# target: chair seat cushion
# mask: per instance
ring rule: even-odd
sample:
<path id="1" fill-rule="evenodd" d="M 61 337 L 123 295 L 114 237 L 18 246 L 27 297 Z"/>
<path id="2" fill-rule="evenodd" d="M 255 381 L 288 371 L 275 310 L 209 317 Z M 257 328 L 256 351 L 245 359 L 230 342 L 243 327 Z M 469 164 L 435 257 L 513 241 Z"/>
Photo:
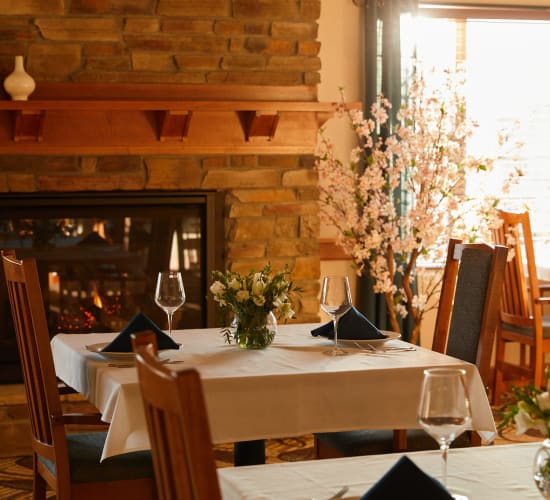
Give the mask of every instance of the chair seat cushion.
<path id="1" fill-rule="evenodd" d="M 518 326 L 503 322 L 502 327 L 504 330 L 523 335 L 529 336 L 533 336 L 533 329 L 530 327 L 524 327 Z M 542 317 L 543 337 L 546 339 L 550 338 L 550 315 L 546 315 Z"/>
<path id="2" fill-rule="evenodd" d="M 103 432 L 68 434 L 67 441 L 72 483 L 78 483 L 112 481 L 128 480 L 154 477 L 152 458 L 150 451 L 141 451 L 128 453 L 108 458 L 101 462 L 100 460 L 107 433 Z M 39 460 L 55 475 L 55 464 L 51 461 L 39 456 Z"/>
<path id="3" fill-rule="evenodd" d="M 369 430 L 362 430 L 322 433 L 316 433 L 315 437 L 321 441 L 326 445 L 337 451 L 340 455 L 349 457 L 374 454 L 391 453 L 395 452 L 393 445 L 393 430 Z M 407 430 L 407 451 L 434 450 L 439 449 L 439 446 L 434 439 L 422 429 Z M 470 446 L 469 438 L 468 434 L 463 433 L 452 443 L 451 447 L 465 447 Z"/>

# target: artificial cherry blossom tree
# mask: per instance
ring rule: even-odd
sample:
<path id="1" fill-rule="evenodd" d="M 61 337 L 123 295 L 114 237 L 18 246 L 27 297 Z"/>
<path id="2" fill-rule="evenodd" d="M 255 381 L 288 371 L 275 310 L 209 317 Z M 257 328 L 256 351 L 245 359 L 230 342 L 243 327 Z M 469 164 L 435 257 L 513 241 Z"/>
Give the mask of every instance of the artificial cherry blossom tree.
<path id="1" fill-rule="evenodd" d="M 434 263 L 443 262 L 449 239 L 455 237 L 470 241 L 487 238 L 491 228 L 499 223 L 496 213 L 498 195 L 487 193 L 472 198 L 467 195 L 465 182 L 476 182 L 478 186 L 495 185 L 490 178 L 494 159 L 472 157 L 467 154 L 465 142 L 477 125 L 467 117 L 461 73 L 447 71 L 437 85 L 429 87 L 419 70 L 410 82 L 407 99 L 397 113 L 397 124 L 390 123 L 389 114 L 392 104 L 382 97 L 371 106 L 369 118 L 364 118 L 361 110 L 347 108 L 343 97 L 335 112 L 339 117 L 348 120 L 357 137 L 357 146 L 353 148 L 346 163 L 340 161 L 325 130 L 321 128 L 317 164 L 320 180 L 321 218 L 337 228 L 336 242 L 354 259 L 358 274 L 369 273 L 374 281 L 374 292 L 384 294 L 392 330 L 400 331 L 398 317 L 412 316 L 414 327 L 409 341 L 417 343 L 423 317 L 432 307 L 441 282 L 441 272 L 426 282 L 421 295 L 414 287 L 419 259 Z M 501 187 L 505 190 L 517 177 L 516 171 Z M 405 188 L 408 204 L 403 206 L 401 187 Z"/>

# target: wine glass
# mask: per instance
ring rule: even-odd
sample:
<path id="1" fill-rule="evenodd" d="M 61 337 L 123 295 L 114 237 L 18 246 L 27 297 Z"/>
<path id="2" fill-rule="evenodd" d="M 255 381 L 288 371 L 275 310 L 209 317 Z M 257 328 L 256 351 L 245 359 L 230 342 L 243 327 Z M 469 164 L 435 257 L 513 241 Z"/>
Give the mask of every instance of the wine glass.
<path id="1" fill-rule="evenodd" d="M 419 423 L 439 444 L 442 456 L 442 483 L 447 488 L 447 455 L 451 442 L 463 432 L 469 425 L 471 421 L 470 403 L 466 383 L 466 373 L 464 369 L 442 368 L 425 369 L 418 412 Z M 467 496 L 451 493 L 456 500 L 467 500 Z"/>
<path id="2" fill-rule="evenodd" d="M 158 274 L 155 293 L 155 303 L 166 312 L 168 320 L 168 327 L 169 335 L 172 336 L 172 318 L 175 311 L 185 303 L 186 297 L 181 272 L 177 271 L 163 271 Z"/>
<path id="3" fill-rule="evenodd" d="M 338 324 L 340 317 L 348 311 L 352 307 L 352 302 L 348 276 L 324 276 L 320 302 L 321 309 L 333 319 L 334 329 L 334 347 L 324 353 L 333 356 L 344 355 L 348 353 L 338 346 Z"/>

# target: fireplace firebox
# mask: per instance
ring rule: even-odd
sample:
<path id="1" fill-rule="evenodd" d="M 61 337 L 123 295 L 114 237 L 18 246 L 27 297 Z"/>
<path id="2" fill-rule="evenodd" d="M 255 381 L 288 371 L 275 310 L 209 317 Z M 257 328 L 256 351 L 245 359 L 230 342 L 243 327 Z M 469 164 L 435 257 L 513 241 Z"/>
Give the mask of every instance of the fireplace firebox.
<path id="1" fill-rule="evenodd" d="M 211 270 L 223 268 L 223 195 L 218 192 L 179 192 L 45 193 L 5 195 L 0 199 L 0 248 L 13 248 L 19 258 L 34 257 L 37 261 L 50 335 L 60 333 L 117 332 L 138 312 L 142 311 L 161 327 L 166 328 L 166 315 L 155 304 L 153 299 L 156 276 L 160 270 L 175 269 L 182 271 L 187 296 L 185 305 L 174 316 L 174 328 L 197 328 L 215 325 L 214 303 L 206 297 Z M 2 314 L 2 327 L 0 331 L 0 383 L 20 382 L 21 378 L 15 338 L 3 276 L 0 282 L 0 303 Z"/>

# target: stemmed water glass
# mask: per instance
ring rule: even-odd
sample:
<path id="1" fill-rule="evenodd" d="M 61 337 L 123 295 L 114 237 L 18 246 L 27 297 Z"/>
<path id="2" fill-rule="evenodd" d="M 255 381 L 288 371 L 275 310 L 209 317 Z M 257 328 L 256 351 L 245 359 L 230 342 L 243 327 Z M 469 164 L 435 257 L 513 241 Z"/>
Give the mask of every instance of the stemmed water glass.
<path id="1" fill-rule="evenodd" d="M 334 347 L 324 353 L 333 356 L 344 355 L 348 353 L 338 346 L 338 324 L 339 320 L 352 306 L 352 302 L 348 276 L 325 276 L 323 280 L 320 303 L 321 309 L 332 318 L 334 326 Z"/>
<path id="2" fill-rule="evenodd" d="M 442 368 L 425 369 L 418 412 L 419 423 L 439 444 L 442 456 L 442 483 L 447 488 L 447 455 L 451 442 L 463 432 L 469 425 L 471 421 L 470 401 L 466 385 L 466 373 L 464 369 Z M 456 500 L 467 500 L 467 496 L 451 493 Z"/>
<path id="3" fill-rule="evenodd" d="M 168 327 L 169 335 L 172 336 L 172 319 L 174 312 L 178 309 L 185 303 L 186 297 L 181 272 L 177 271 L 163 271 L 158 274 L 155 293 L 155 303 L 166 312 L 168 320 Z"/>

